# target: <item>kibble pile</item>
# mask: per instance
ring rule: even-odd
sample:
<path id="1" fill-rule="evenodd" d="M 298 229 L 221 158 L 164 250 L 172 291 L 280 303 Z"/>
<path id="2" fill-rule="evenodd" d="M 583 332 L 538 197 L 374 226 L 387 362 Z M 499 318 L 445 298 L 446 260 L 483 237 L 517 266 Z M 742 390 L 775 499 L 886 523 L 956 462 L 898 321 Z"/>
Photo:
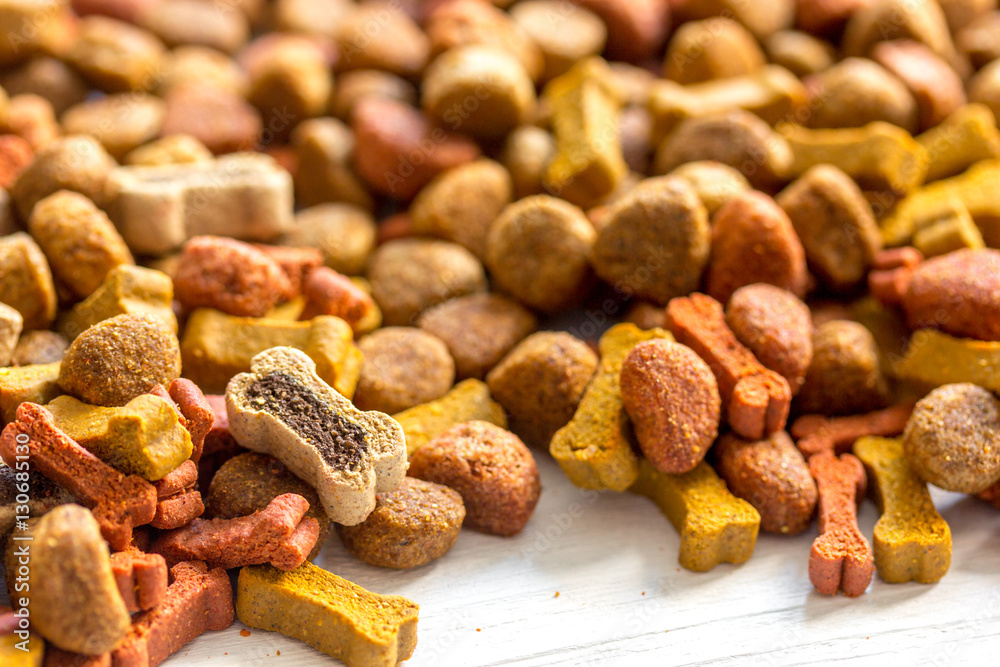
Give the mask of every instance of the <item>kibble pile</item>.
<path id="1" fill-rule="evenodd" d="M 639 494 L 655 502 L 680 534 L 679 565 L 697 572 L 751 558 L 759 530 L 787 535 L 818 531 L 807 560 L 809 580 L 822 594 L 862 595 L 876 574 L 886 582 L 939 582 L 951 565 L 951 529 L 934 508 L 928 484 L 1000 505 L 1000 116 L 1000 8 L 989 0 L 0 0 L 0 535 L 11 609 L 0 608 L 0 665 L 153 667 L 202 633 L 242 623 L 294 637 L 354 667 L 393 666 L 417 649 L 417 602 L 369 592 L 311 563 L 328 537 L 371 566 L 408 570 L 448 556 L 464 528 L 503 538 L 524 530 L 542 493 L 537 457 L 552 457 L 572 483 L 584 489 Z M 871 536 L 858 529 L 857 506 L 870 493 L 883 513 Z"/>

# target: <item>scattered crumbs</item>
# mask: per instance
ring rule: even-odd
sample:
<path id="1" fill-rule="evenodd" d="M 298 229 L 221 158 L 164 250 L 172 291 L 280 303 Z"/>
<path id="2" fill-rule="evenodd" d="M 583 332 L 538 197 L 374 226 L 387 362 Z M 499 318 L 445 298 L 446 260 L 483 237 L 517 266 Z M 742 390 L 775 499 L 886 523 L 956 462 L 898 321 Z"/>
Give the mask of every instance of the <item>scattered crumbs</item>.
<path id="1" fill-rule="evenodd" d="M 478 632 L 481 632 L 481 628 L 476 628 L 477 633 Z"/>
<path id="2" fill-rule="evenodd" d="M 251 636 L 251 632 L 249 630 L 243 629 L 241 630 L 240 631 L 240 635 L 243 637 L 247 637 Z"/>
<path id="3" fill-rule="evenodd" d="M 558 591 L 556 591 L 554 595 L 555 599 L 556 598 L 560 597 L 560 592 Z"/>

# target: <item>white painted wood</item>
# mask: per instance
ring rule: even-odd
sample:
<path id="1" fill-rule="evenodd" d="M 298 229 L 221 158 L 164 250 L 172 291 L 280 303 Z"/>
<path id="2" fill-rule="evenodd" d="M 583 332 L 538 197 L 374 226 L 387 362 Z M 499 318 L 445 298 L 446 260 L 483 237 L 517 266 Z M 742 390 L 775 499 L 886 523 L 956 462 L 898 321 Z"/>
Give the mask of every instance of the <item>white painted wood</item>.
<path id="1" fill-rule="evenodd" d="M 416 571 L 398 572 L 366 566 L 347 554 L 333 535 L 316 563 L 373 591 L 405 595 L 420 604 L 419 641 L 411 666 L 545 665 L 811 665 L 823 662 L 896 665 L 949 665 L 994 663 L 1000 644 L 1000 512 L 966 496 L 933 491 L 935 502 L 952 529 L 954 546 L 951 570 L 938 585 L 886 584 L 877 577 L 866 594 L 856 599 L 820 596 L 813 591 L 807 577 L 807 559 L 815 528 L 795 538 L 761 534 L 753 559 L 741 566 L 721 566 L 708 573 L 692 573 L 677 566 L 678 536 L 650 500 L 625 494 L 583 492 L 572 485 L 547 455 L 537 454 L 545 490 L 534 516 L 521 536 L 504 539 L 464 530 L 451 553 Z M 258 630 L 242 638 L 238 621 L 230 630 L 202 636 L 165 663 L 167 667 L 196 666 L 330 665 L 341 664 L 291 639 Z M 878 510 L 867 500 L 860 510 L 861 528 L 870 539 Z"/>

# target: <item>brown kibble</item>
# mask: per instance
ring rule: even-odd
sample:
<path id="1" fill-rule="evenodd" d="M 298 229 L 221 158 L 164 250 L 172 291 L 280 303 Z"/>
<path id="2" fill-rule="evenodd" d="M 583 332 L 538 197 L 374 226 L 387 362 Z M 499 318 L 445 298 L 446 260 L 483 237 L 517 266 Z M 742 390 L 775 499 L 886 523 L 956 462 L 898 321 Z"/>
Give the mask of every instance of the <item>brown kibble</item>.
<path id="1" fill-rule="evenodd" d="M 670 4 L 668 0 L 572 0 L 573 2 L 597 14 L 607 26 L 607 53 L 609 57 L 636 63 L 640 63 L 659 54 L 669 34 L 671 23 Z"/>
<path id="2" fill-rule="evenodd" d="M 414 233 L 442 238 L 460 244 L 481 259 L 485 257 L 488 232 L 492 223 L 512 198 L 511 176 L 503 166 L 490 160 L 482 159 L 463 165 L 457 166 L 439 175 L 419 193 L 411 205 L 409 212 L 412 217 Z"/>
<path id="3" fill-rule="evenodd" d="M 750 502 L 761 515 L 761 529 L 770 533 L 793 535 L 801 533 L 811 526 L 817 502 L 817 488 L 805 460 L 784 431 L 777 431 L 764 440 L 748 441 L 731 434 L 723 435 L 713 447 L 715 467 L 733 494 Z"/>
<path id="4" fill-rule="evenodd" d="M 100 16 L 87 16 L 78 21 L 78 31 L 66 55 L 68 62 L 81 72 L 92 84 L 107 92 L 126 92 L 130 90 L 149 90 L 156 80 L 165 49 L 162 43 L 148 31 L 120 21 Z"/>
<path id="5" fill-rule="evenodd" d="M 245 15 L 230 5 L 223 9 L 198 0 L 173 0 L 169 5 L 159 2 L 153 2 L 136 17 L 136 23 L 153 33 L 171 48 L 184 45 L 193 45 L 213 48 L 226 53 L 233 53 L 247 41 L 250 35 L 250 29 Z"/>
<path id="6" fill-rule="evenodd" d="M 40 55 L 32 58 L 22 65 L 0 74 L 0 84 L 10 96 L 38 95 L 47 99 L 56 115 L 60 114 L 71 106 L 84 100 L 88 92 L 88 85 L 74 69 L 59 59 L 49 56 Z"/>
<path id="7" fill-rule="evenodd" d="M 89 136 L 70 136 L 56 141 L 36 155 L 34 162 L 22 172 L 11 188 L 11 194 L 23 219 L 28 219 L 35 204 L 40 200 L 60 190 L 68 190 L 81 193 L 99 205 L 104 202 L 105 184 L 110 171 L 114 168 L 115 162 L 100 144 Z"/>
<path id="8" fill-rule="evenodd" d="M 688 347 L 665 340 L 654 340 L 637 344 L 627 356 L 621 370 L 621 389 L 624 406 L 633 424 L 639 445 L 646 458 L 661 472 L 680 474 L 690 471 L 702 461 L 718 434 L 721 404 L 716 380 L 707 364 Z"/>
<path id="9" fill-rule="evenodd" d="M 390 414 L 439 398 L 451 388 L 454 381 L 454 363 L 445 344 L 430 334 L 415 328 L 391 326 L 377 330 L 361 339 L 358 345 L 364 357 L 354 403 L 360 410 L 375 410 Z"/>
<path id="10" fill-rule="evenodd" d="M 269 563 L 282 570 L 292 570 L 303 563 L 317 540 L 319 528 L 316 519 L 304 518 L 310 504 L 302 497 L 292 492 L 275 497 L 265 508 L 250 515 L 228 519 L 196 519 L 185 527 L 167 532 L 156 538 L 151 547 L 151 552 L 163 554 L 169 564 L 193 560 L 206 562 L 210 566 L 231 568 L 264 563 Z"/>
<path id="11" fill-rule="evenodd" d="M 809 579 L 820 594 L 835 595 L 839 589 L 848 597 L 856 597 L 865 592 L 874 574 L 873 552 L 870 544 L 857 526 L 857 504 L 864 495 L 867 481 L 863 465 L 851 453 L 836 457 L 831 454 L 824 454 L 810 458 L 809 468 L 816 481 L 819 497 L 819 535 L 813 543 L 809 559 Z"/>
<path id="12" fill-rule="evenodd" d="M 182 46 L 169 51 L 163 58 L 156 87 L 157 94 L 166 98 L 176 88 L 185 87 L 191 84 L 199 84 L 209 89 L 231 94 L 239 98 L 244 97 L 249 85 L 247 75 L 235 61 L 225 54 L 210 48 L 195 46 Z"/>
<path id="13" fill-rule="evenodd" d="M 848 58 L 828 69 L 809 77 L 805 83 L 810 95 L 810 108 L 812 112 L 807 119 L 808 126 L 814 128 L 836 128 L 861 127 L 875 121 L 882 121 L 896 125 L 912 133 L 918 129 L 918 111 L 916 101 L 902 81 L 876 62 L 862 58 Z"/>
<path id="14" fill-rule="evenodd" d="M 903 302 L 910 328 L 934 327 L 956 336 L 1000 342 L 1000 251 L 992 249 L 968 250 L 954 252 L 931 259 L 917 266 L 912 272 Z"/>
<path id="15" fill-rule="evenodd" d="M 369 211 L 374 207 L 373 200 L 353 168 L 351 160 L 355 149 L 354 135 L 346 124 L 332 118 L 307 119 L 295 126 L 291 134 L 290 142 L 298 165 L 294 175 L 296 199 L 299 204 L 306 207 L 329 202 L 344 202 Z"/>
<path id="16" fill-rule="evenodd" d="M 540 47 L 544 62 L 544 69 L 540 80 L 546 81 L 565 73 L 578 61 L 594 55 L 599 55 L 603 49 L 607 38 L 607 29 L 602 19 L 583 7 L 572 8 L 564 5 L 558 0 L 531 0 L 514 5 L 510 11 L 510 18 Z"/>
<path id="17" fill-rule="evenodd" d="M 834 320 L 822 324 L 813 335 L 813 358 L 800 392 L 795 401 L 799 412 L 835 415 L 868 412 L 881 408 L 889 403 L 889 391 L 886 379 L 881 371 L 878 347 L 871 333 L 862 325 L 852 321 Z"/>
<path id="18" fill-rule="evenodd" d="M 376 226 L 371 214 L 353 205 L 340 203 L 329 203 L 316 206 L 299 211 L 295 217 L 295 222 L 290 231 L 283 239 L 284 245 L 317 248 L 322 252 L 324 265 L 340 273 L 351 276 L 360 275 L 364 270 L 376 243 Z"/>
<path id="19" fill-rule="evenodd" d="M 681 179 L 666 177 L 645 180 L 610 207 L 593 246 L 591 260 L 597 275 L 620 291 L 651 300 L 663 305 L 674 297 L 686 295 L 698 287 L 709 256 L 710 230 L 706 211 L 691 188 Z"/>
<path id="20" fill-rule="evenodd" d="M 328 537 L 332 524 L 325 512 L 315 490 L 288 470 L 283 463 L 269 456 L 252 452 L 244 452 L 233 457 L 224 463 L 212 477 L 210 486 L 206 495 L 206 516 L 210 518 L 231 519 L 252 514 L 263 509 L 278 496 L 290 493 L 299 495 L 309 501 L 309 508 L 304 517 L 313 519 L 318 523 L 319 531 L 316 543 L 307 559 L 315 557 Z"/>
<path id="21" fill-rule="evenodd" d="M 500 160 L 507 169 L 513 182 L 514 194 L 517 199 L 543 192 L 543 182 L 549 163 L 556 153 L 556 145 L 554 137 L 544 129 L 531 125 L 525 125 L 514 130 L 507 137 Z"/>
<path id="22" fill-rule="evenodd" d="M 483 267 L 473 255 L 459 245 L 443 241 L 420 239 L 399 239 L 382 245 L 372 256 L 367 274 L 372 286 L 372 294 L 382 311 L 385 324 L 389 326 L 408 325 L 414 323 L 421 313 L 431 307 L 451 298 L 486 291 L 487 285 Z"/>
<path id="23" fill-rule="evenodd" d="M 411 77 L 420 74 L 427 62 L 430 50 L 429 40 L 420 29 L 399 7 L 388 1 L 377 0 L 354 7 L 339 23 L 335 36 L 341 52 L 339 67 L 344 70 L 365 69 L 384 70 L 403 77 Z"/>
<path id="24" fill-rule="evenodd" d="M 860 438 L 868 436 L 895 436 L 902 433 L 909 419 L 914 407 L 912 403 L 903 403 L 881 410 L 862 414 L 831 418 L 823 415 L 801 415 L 793 424 L 790 430 L 791 435 L 797 440 L 797 446 L 806 458 L 826 452 L 838 455 L 850 452 L 852 444 Z"/>
<path id="25" fill-rule="evenodd" d="M 70 342 L 61 335 L 55 332 L 44 330 L 25 331 L 18 340 L 11 359 L 11 364 L 15 366 L 26 366 L 38 364 L 47 364 L 61 361 Z"/>
<path id="26" fill-rule="evenodd" d="M 25 330 L 46 328 L 51 324 L 56 314 L 57 302 L 52 274 L 46 258 L 41 249 L 27 233 L 18 232 L 0 239 L 0 301 L 12 307 L 21 314 Z"/>
<path id="27" fill-rule="evenodd" d="M 689 84 L 750 74 L 767 63 L 763 52 L 755 37 L 741 25 L 730 18 L 720 16 L 701 21 L 690 22 L 679 27 L 670 40 L 664 62 L 663 71 L 665 77 L 682 84 Z"/>
<path id="28" fill-rule="evenodd" d="M 962 383 L 945 385 L 934 390 L 917 403 L 903 434 L 903 448 L 909 463 L 921 478 L 945 490 L 966 493 L 979 493 L 1000 480 L 1000 449 L 996 446 L 1000 433 L 1000 401 L 989 391 L 974 384 Z"/>
<path id="29" fill-rule="evenodd" d="M 530 312 L 515 302 L 500 295 L 491 294 L 474 294 L 450 300 L 433 307 L 422 314 L 417 322 L 417 326 L 442 340 L 447 346 L 455 362 L 457 379 L 473 378 L 482 379 L 516 344 L 536 330 L 538 323 L 537 318 Z"/>
<path id="30" fill-rule="evenodd" d="M 181 256 L 173 277 L 176 298 L 185 309 L 192 310 L 202 307 L 211 307 L 231 315 L 262 317 L 291 290 L 288 277 L 276 262 L 250 244 L 223 237 L 199 236 L 191 239 L 184 244 Z"/>
<path id="31" fill-rule="evenodd" d="M 730 426 L 740 436 L 749 439 L 760 439 L 783 428 L 788 415 L 791 396 L 787 381 L 780 375 L 764 367 L 751 352 L 741 345 L 726 325 L 722 305 L 705 294 L 694 293 L 689 297 L 674 298 L 667 307 L 667 323 L 677 340 L 691 348 L 707 362 L 718 382 L 719 393 Z"/>
<path id="32" fill-rule="evenodd" d="M 760 192 L 752 191 L 735 196 L 717 214 L 713 220 L 711 262 L 708 268 L 706 282 L 708 294 L 725 303 L 738 288 L 754 283 L 766 283 L 786 289 L 799 298 L 804 296 L 808 282 L 804 250 L 788 216 L 771 198 Z"/>
<path id="33" fill-rule="evenodd" d="M 115 94 L 83 102 L 68 109 L 62 116 L 63 130 L 68 134 L 78 134 L 94 136 L 114 158 L 121 160 L 127 153 L 157 137 L 160 133 L 166 113 L 166 105 L 159 97 L 135 92 L 126 94 Z"/>
<path id="34" fill-rule="evenodd" d="M 568 333 L 543 331 L 525 338 L 487 375 L 487 383 L 493 398 L 503 406 L 510 420 L 510 429 L 529 444 L 546 448 L 555 432 L 567 424 L 573 416 L 587 386 L 597 367 L 598 357 L 585 343 Z"/>
<path id="35" fill-rule="evenodd" d="M 111 567 L 120 594 L 127 608 L 130 613 L 151 609 L 160 604 L 165 597 L 168 586 L 168 573 L 165 561 L 161 555 L 143 553 L 135 549 L 131 548 L 125 551 L 115 553 L 111 555 Z"/>
<path id="36" fill-rule="evenodd" d="M 134 263 L 131 253 L 107 215 L 86 197 L 75 192 L 61 190 L 39 201 L 32 210 L 28 228 L 45 253 L 57 282 L 81 298 L 87 297 L 99 287 L 111 271 L 120 265 L 129 265 Z"/>
<path id="37" fill-rule="evenodd" d="M 915 98 L 919 112 L 919 127 L 925 130 L 937 125 L 967 101 L 962 79 L 949 64 L 923 44 L 905 39 L 879 43 L 872 51 L 872 59 L 901 79 Z"/>
<path id="38" fill-rule="evenodd" d="M 788 291 L 765 283 L 756 283 L 740 288 L 734 292 L 726 308 L 726 323 L 738 340 L 750 350 L 764 366 L 780 374 L 787 380 L 793 395 L 797 394 L 803 383 L 812 358 L 812 322 L 808 306 Z"/>
<path id="39" fill-rule="evenodd" d="M 547 195 L 535 195 L 508 205 L 490 227 L 486 247 L 486 262 L 496 286 L 530 307 L 545 312 L 557 312 L 574 304 L 582 298 L 589 287 L 592 274 L 588 259 L 596 232 L 581 210 L 569 203 Z"/>
<path id="40" fill-rule="evenodd" d="M 800 78 L 823 71 L 832 66 L 836 54 L 833 45 L 826 41 L 815 37 L 805 32 L 790 30 L 784 30 L 771 34 L 764 42 L 764 47 L 771 62 L 785 68 Z M 825 4 L 807 0 L 810 6 Z M 853 2 L 858 0 L 847 0 Z"/>
<path id="41" fill-rule="evenodd" d="M 466 510 L 464 526 L 493 535 L 512 536 L 520 532 L 531 517 L 541 491 L 540 477 L 530 450 L 513 434 L 487 422 L 473 421 L 455 426 L 420 448 L 413 454 L 408 472 L 410 476 L 448 486 L 461 494 Z"/>
<path id="42" fill-rule="evenodd" d="M 125 315 L 115 316 L 92 326 L 75 339 L 67 351 L 60 368 L 59 383 L 63 390 L 89 404 L 103 406 L 121 406 L 158 384 L 167 385 L 181 374 L 180 350 L 176 335 L 157 317 L 150 315 Z"/>
<path id="43" fill-rule="evenodd" d="M 381 97 L 391 99 L 409 105 L 417 104 L 417 96 L 415 86 L 405 79 L 381 70 L 371 69 L 359 69 L 343 73 L 338 76 L 331 105 L 331 109 L 334 116 L 344 122 L 350 122 L 354 109 L 358 102 L 367 97 Z"/>
<path id="44" fill-rule="evenodd" d="M 337 525 L 337 531 L 346 549 L 364 562 L 374 566 L 398 569 L 409 569 L 421 566 L 444 555 L 455 544 L 466 514 L 461 494 L 445 486 L 407 476 L 397 489 L 376 495 L 376 507 L 364 522 L 353 526 Z"/>
<path id="45" fill-rule="evenodd" d="M 365 97 L 355 105 L 351 123 L 356 142 L 354 164 L 358 173 L 372 189 L 400 200 L 409 200 L 437 174 L 451 167 L 474 160 L 480 153 L 478 146 L 464 136 L 433 126 L 427 118 L 416 109 L 395 100 L 376 97 Z"/>
<path id="46" fill-rule="evenodd" d="M 194 137 L 205 145 L 214 155 L 257 148 L 263 129 L 260 114 L 238 94 L 228 90 L 199 83 L 172 86 L 165 97 L 166 109 L 161 135 L 186 134 Z"/>
<path id="47" fill-rule="evenodd" d="M 821 164 L 811 168 L 778 195 L 776 201 L 785 212 L 802 244 L 808 265 L 828 287 L 839 292 L 849 291 L 862 282 L 875 255 L 881 248 L 882 240 L 870 206 L 857 185 L 849 176 L 833 165 Z"/>

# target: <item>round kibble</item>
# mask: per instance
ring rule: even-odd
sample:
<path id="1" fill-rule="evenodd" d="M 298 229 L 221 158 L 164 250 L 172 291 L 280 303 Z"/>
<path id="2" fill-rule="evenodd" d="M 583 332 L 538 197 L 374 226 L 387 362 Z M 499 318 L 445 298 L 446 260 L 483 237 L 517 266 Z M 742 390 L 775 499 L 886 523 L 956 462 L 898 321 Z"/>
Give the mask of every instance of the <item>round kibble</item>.
<path id="1" fill-rule="evenodd" d="M 531 452 L 517 436 L 488 422 L 472 421 L 453 427 L 419 449 L 412 455 L 408 475 L 450 487 L 461 495 L 466 511 L 464 526 L 492 535 L 513 536 L 521 532 L 533 513 L 541 491 L 540 475 Z"/>
<path id="2" fill-rule="evenodd" d="M 665 77 L 683 84 L 689 84 L 750 74 L 759 69 L 766 63 L 765 56 L 753 35 L 732 18 L 716 17 L 711 19 L 690 22 L 679 27 L 669 42 L 663 69 Z"/>
<path id="3" fill-rule="evenodd" d="M 165 49 L 162 43 L 149 32 L 124 22 L 100 16 L 88 16 L 79 20 L 78 29 L 66 56 L 69 62 L 97 87 L 108 92 L 121 92 L 149 89 L 156 82 Z"/>
<path id="4" fill-rule="evenodd" d="M 90 135 L 97 139 L 112 156 L 120 160 L 130 151 L 155 138 L 160 132 L 166 112 L 166 104 L 157 96 L 134 93 L 110 95 L 81 103 L 70 108 L 62 116 L 62 125 L 65 133 Z"/>
<path id="5" fill-rule="evenodd" d="M 510 17 L 541 49 L 545 64 L 541 79 L 548 81 L 566 72 L 578 61 L 592 55 L 597 55 L 603 50 L 607 37 L 607 28 L 601 19 L 589 10 L 579 6 L 567 6 L 560 0 L 529 0 L 517 4 L 511 8 Z"/>
<path id="6" fill-rule="evenodd" d="M 555 312 L 565 309 L 579 301 L 591 284 L 592 273 L 588 259 L 596 234 L 582 210 L 565 201 L 546 195 L 528 197 L 507 206 L 491 226 L 487 238 L 486 263 L 497 286 L 528 306 L 543 312 Z"/>
<path id="7" fill-rule="evenodd" d="M 459 245 L 444 241 L 417 239 L 400 239 L 383 244 L 372 257 L 368 273 L 372 288 L 372 294 L 382 311 L 385 324 L 389 326 L 414 324 L 420 314 L 429 308 L 446 300 L 468 294 L 487 291 L 487 284 L 483 267 L 473 255 Z"/>
<path id="8" fill-rule="evenodd" d="M 449 551 L 457 539 L 466 514 L 461 494 L 443 485 L 406 476 L 400 485 L 394 490 L 377 494 L 375 508 L 365 521 L 353 526 L 337 525 L 337 531 L 346 549 L 364 562 L 375 566 L 396 569 L 412 569 L 439 558 Z"/>
<path id="9" fill-rule="evenodd" d="M 937 327 L 952 335 L 990 341 L 1000 341 L 1000 251 L 989 249 L 964 249 L 931 259 L 917 266 L 912 275 L 903 302 L 909 324 L 912 328 Z"/>
<path id="10" fill-rule="evenodd" d="M 203 85 L 207 88 L 224 92 L 241 97 L 246 93 L 249 85 L 247 75 L 234 60 L 213 49 L 199 46 L 182 46 L 170 51 L 164 58 L 158 81 L 157 93 L 165 98 L 173 89 L 195 83 Z"/>
<path id="11" fill-rule="evenodd" d="M 903 82 L 880 65 L 871 60 L 860 58 L 847 58 L 834 66 L 807 79 L 806 86 L 811 96 L 810 113 L 807 122 L 810 127 L 821 128 L 860 127 L 874 121 L 883 121 L 897 125 L 911 132 L 917 131 L 919 118 L 916 101 Z"/>
<path id="12" fill-rule="evenodd" d="M 804 382 L 813 354 L 812 340 L 813 326 L 808 306 L 785 289 L 762 283 L 758 283 L 739 288 L 732 296 L 726 308 L 726 322 L 741 343 L 751 350 L 763 365 L 785 377 L 789 384 L 793 395 L 797 393 Z"/>
<path id="13" fill-rule="evenodd" d="M 439 398 L 451 388 L 455 375 L 454 363 L 446 345 L 439 339 L 419 329 L 404 327 L 386 327 L 364 337 L 358 343 L 364 358 L 353 403 L 361 410 L 376 410 L 390 414 Z"/>
<path id="14" fill-rule="evenodd" d="M 23 219 L 28 219 L 35 204 L 42 199 L 60 190 L 69 190 L 81 193 L 96 203 L 101 204 L 104 199 L 104 187 L 109 173 L 115 166 L 114 160 L 94 138 L 85 136 L 70 136 L 56 141 L 36 156 L 34 162 L 21 173 L 11 189 L 11 194 Z"/>
<path id="15" fill-rule="evenodd" d="M 486 380 L 493 398 L 502 405 L 508 414 L 510 429 L 530 444 L 546 448 L 554 433 L 570 421 L 597 366 L 598 358 L 587 344 L 566 332 L 539 332 L 524 339 L 489 373 Z"/>
<path id="16" fill-rule="evenodd" d="M 774 33 L 764 40 L 764 47 L 770 61 L 787 69 L 800 78 L 828 69 L 834 63 L 835 51 L 833 45 L 808 33 L 791 30 L 782 30 Z"/>
<path id="17" fill-rule="evenodd" d="M 721 400 L 716 379 L 707 364 L 691 349 L 679 343 L 658 339 L 640 343 L 631 350 L 623 362 L 620 377 L 623 404 L 635 429 L 636 438 L 643 453 L 653 466 L 664 473 L 679 474 L 692 470 L 705 456 L 717 436 L 721 413 Z"/>
<path id="18" fill-rule="evenodd" d="M 481 379 L 516 345 L 538 327 L 537 317 L 517 303 L 503 296 L 494 294 L 473 294 L 444 302 L 424 312 L 417 322 L 417 326 L 444 341 L 454 359 L 457 379 L 475 378 Z"/>
<path id="19" fill-rule="evenodd" d="M 103 406 L 121 406 L 158 384 L 166 386 L 181 374 L 181 360 L 179 344 L 176 336 L 159 317 L 151 315 L 131 315 L 127 314 L 114 317 L 92 326 L 77 337 L 67 350 L 60 367 L 58 382 L 63 390 L 86 403 Z"/>
<path id="20" fill-rule="evenodd" d="M 338 65 L 343 70 L 366 69 L 382 70 L 404 77 L 416 76 L 423 70 L 429 56 L 430 46 L 428 38 L 397 4 L 389 1 L 379 0 L 360 4 L 340 20 L 335 35 L 341 55 Z"/>
<path id="21" fill-rule="evenodd" d="M 645 180 L 609 208 L 593 247 L 592 262 L 598 275 L 617 289 L 664 305 L 672 298 L 688 294 L 697 288 L 709 257 L 710 230 L 706 211 L 692 189 L 684 180 L 668 177 Z"/>
<path id="22" fill-rule="evenodd" d="M 869 412 L 883 407 L 888 403 L 889 393 L 887 382 L 880 369 L 879 351 L 872 335 L 864 326 L 855 322 L 842 320 L 834 320 L 823 323 L 813 335 L 813 357 L 796 401 L 799 412 L 835 415 Z"/>
<path id="23" fill-rule="evenodd" d="M 88 92 L 88 86 L 81 76 L 67 64 L 60 60 L 47 56 L 37 56 L 20 66 L 0 74 L 0 85 L 12 96 L 32 94 L 41 96 L 48 100 L 56 114 L 60 114 L 68 108 L 84 100 Z"/>
<path id="24" fill-rule="evenodd" d="M 544 129 L 531 125 L 524 125 L 511 132 L 508 136 L 500 159 L 509 172 L 512 179 L 516 197 L 521 198 L 541 193 L 543 189 L 543 180 L 548 164 L 556 153 L 556 146 L 554 137 Z"/>
<path id="25" fill-rule="evenodd" d="M 376 239 L 376 224 L 369 213 L 353 205 L 340 203 L 321 204 L 296 213 L 294 226 L 283 242 L 288 246 L 317 248 L 323 253 L 325 266 L 345 275 L 360 275 L 364 270 L 369 257 L 374 250 Z"/>
<path id="26" fill-rule="evenodd" d="M 423 108 L 427 115 L 446 127 L 484 139 L 502 138 L 511 130 L 526 121 L 534 111 L 536 101 L 534 85 L 521 64 L 513 55 L 493 47 L 471 45 L 454 48 L 439 56 L 428 68 L 423 80 L 422 99 Z"/>
<path id="27" fill-rule="evenodd" d="M 751 190 L 750 184 L 742 173 L 730 166 L 714 161 L 695 161 L 686 163 L 672 170 L 669 175 L 684 180 L 690 185 L 705 207 L 710 217 L 716 213 L 720 208 L 736 195 Z"/>

